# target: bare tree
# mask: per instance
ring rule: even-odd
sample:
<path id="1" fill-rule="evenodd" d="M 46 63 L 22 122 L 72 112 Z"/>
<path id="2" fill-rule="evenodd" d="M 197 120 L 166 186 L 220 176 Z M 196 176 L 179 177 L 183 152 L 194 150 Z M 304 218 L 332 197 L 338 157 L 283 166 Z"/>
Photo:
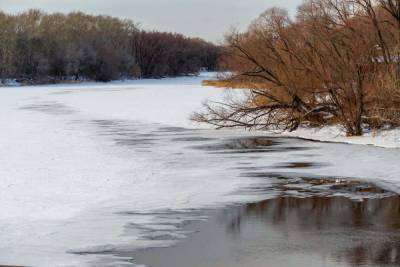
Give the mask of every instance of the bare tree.
<path id="1" fill-rule="evenodd" d="M 29 83 L 39 83 L 58 82 L 66 79 L 73 80 L 86 79 L 104 81 L 123 78 L 152 77 L 158 77 L 196 74 L 203 69 L 215 70 L 219 48 L 215 45 L 196 38 L 188 38 L 180 34 L 140 31 L 137 24 L 129 20 L 123 20 L 107 16 L 92 16 L 77 12 L 66 14 L 57 13 L 48 14 L 38 10 L 30 10 L 17 15 L 7 15 L 0 12 L 0 79 L 14 78 Z"/>
<path id="2" fill-rule="evenodd" d="M 227 82 L 245 84 L 247 88 L 251 89 L 246 98 L 241 101 L 229 101 L 225 103 L 207 103 L 205 112 L 195 114 L 194 120 L 213 124 L 219 127 L 233 127 L 240 126 L 251 128 L 294 130 L 302 123 L 309 125 L 323 125 L 334 123 L 341 124 L 348 135 L 362 135 L 363 123 L 370 121 L 370 111 L 378 91 L 376 81 L 381 75 L 384 63 L 393 67 L 394 49 L 400 42 L 392 35 L 398 33 L 384 26 L 385 16 L 378 7 L 367 0 L 354 1 L 348 0 L 311 0 L 305 2 L 299 9 L 296 21 L 291 21 L 284 10 L 275 8 L 266 11 L 243 33 L 233 32 L 226 38 L 229 55 L 228 64 L 234 73 Z"/>

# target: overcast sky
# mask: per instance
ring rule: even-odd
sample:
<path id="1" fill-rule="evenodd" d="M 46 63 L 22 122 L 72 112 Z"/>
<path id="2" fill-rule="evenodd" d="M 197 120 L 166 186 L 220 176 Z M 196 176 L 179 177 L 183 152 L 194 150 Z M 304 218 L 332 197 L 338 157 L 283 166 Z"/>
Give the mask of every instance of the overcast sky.
<path id="1" fill-rule="evenodd" d="M 61 12 L 80 11 L 92 14 L 105 14 L 124 18 L 128 18 L 141 23 L 143 29 L 155 29 L 159 30 L 177 32 L 192 36 L 200 37 L 212 41 L 221 41 L 223 34 L 229 30 L 231 26 L 240 28 L 244 28 L 263 11 L 269 7 L 275 6 L 286 7 L 292 14 L 295 10 L 297 5 L 301 3 L 301 0 L 288 0 L 284 1 L 278 0 L 0 0 L 0 9 L 7 12 L 17 13 L 32 8 L 40 9 L 46 11 L 57 11 Z"/>

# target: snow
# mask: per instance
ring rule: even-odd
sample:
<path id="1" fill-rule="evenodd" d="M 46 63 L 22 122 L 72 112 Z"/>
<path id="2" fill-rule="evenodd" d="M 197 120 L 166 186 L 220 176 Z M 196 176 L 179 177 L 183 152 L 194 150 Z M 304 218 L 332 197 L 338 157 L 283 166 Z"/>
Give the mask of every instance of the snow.
<path id="1" fill-rule="evenodd" d="M 223 176 L 215 163 L 205 161 L 197 167 L 189 161 L 190 171 L 186 170 L 185 161 L 176 156 L 182 166 L 171 167 L 174 157 L 170 153 L 179 153 L 181 147 L 171 147 L 148 153 L 139 153 L 131 149 L 116 145 L 108 136 L 118 137 L 124 131 L 141 131 L 145 134 L 165 125 L 186 126 L 189 114 L 193 109 L 193 103 L 201 104 L 200 99 L 220 94 L 216 90 L 203 88 L 199 85 L 202 78 L 189 78 L 137 81 L 109 84 L 91 84 L 56 86 L 38 86 L 14 88 L 1 88 L 0 93 L 0 173 L 1 181 L 0 208 L 2 212 L 0 219 L 1 251 L 0 264 L 52 266 L 66 263 L 80 266 L 93 258 L 87 255 L 84 259 L 64 252 L 69 251 L 103 248 L 104 244 L 125 245 L 138 235 L 120 236 L 126 224 L 131 221 L 131 217 L 111 217 L 110 213 L 132 208 L 136 211 L 195 208 L 227 201 L 226 194 L 242 186 L 245 182 L 241 180 L 233 181 L 226 171 Z M 107 121 L 118 123 L 116 127 L 104 125 Z M 139 120 L 146 117 L 147 124 L 143 126 Z M 207 184 L 198 177 L 210 177 Z M 214 176 L 220 175 L 220 179 L 211 179 L 210 170 Z M 192 157 L 201 157 L 201 153 L 196 152 Z M 149 215 L 148 221 L 155 218 Z M 136 219 L 134 224 L 141 224 Z"/>
<path id="2" fill-rule="evenodd" d="M 4 88 L 0 88 L 0 225 L 0 265 L 60 266 L 114 266 L 125 259 L 112 256 L 113 250 L 125 251 L 152 246 L 168 246 L 174 241 L 151 239 L 144 236 L 158 234 L 172 234 L 178 238 L 188 234 L 173 226 L 191 218 L 203 219 L 192 212 L 197 209 L 218 207 L 232 203 L 250 201 L 273 196 L 249 194 L 245 189 L 254 186 L 268 186 L 268 180 L 242 176 L 243 170 L 239 166 L 280 173 L 289 170 L 273 167 L 285 162 L 314 160 L 325 164 L 317 171 L 319 175 L 350 177 L 371 180 L 400 193 L 400 167 L 398 163 L 399 150 L 367 146 L 355 146 L 309 142 L 293 139 L 285 139 L 283 146 L 305 148 L 272 153 L 225 155 L 194 148 L 206 144 L 212 145 L 242 137 L 265 136 L 266 133 L 231 130 L 216 131 L 190 122 L 189 117 L 207 99 L 217 100 L 225 97 L 225 90 L 201 86 L 201 80 L 212 78 L 209 73 L 198 77 L 185 77 L 172 79 L 113 82 L 109 84 L 95 83 Z M 398 146 L 395 140 L 398 136 L 394 131 L 390 137 L 349 139 L 336 136 L 328 129 L 316 133 L 308 131 L 293 133 L 307 137 L 382 145 Z M 303 173 L 314 173 L 311 169 Z"/>
<path id="3" fill-rule="evenodd" d="M 312 129 L 308 128 L 301 128 L 293 132 L 288 132 L 281 134 L 284 136 L 295 137 L 318 141 L 329 142 L 345 143 L 349 144 L 370 145 L 381 147 L 390 148 L 400 148 L 400 129 L 396 129 L 365 132 L 363 136 L 349 137 L 346 136 L 344 131 L 337 126 L 328 126 L 330 127 L 316 128 Z"/>

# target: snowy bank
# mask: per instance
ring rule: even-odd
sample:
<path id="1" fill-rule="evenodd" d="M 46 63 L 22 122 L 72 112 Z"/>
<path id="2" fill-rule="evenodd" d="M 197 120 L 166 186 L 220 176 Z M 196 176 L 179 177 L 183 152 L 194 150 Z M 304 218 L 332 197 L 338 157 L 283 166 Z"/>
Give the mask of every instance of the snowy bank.
<path id="1" fill-rule="evenodd" d="M 348 137 L 343 129 L 339 126 L 324 126 L 326 127 L 316 128 L 301 127 L 292 132 L 270 131 L 255 131 L 261 134 L 284 137 L 289 137 L 305 139 L 314 141 L 338 143 L 342 143 L 360 145 L 371 145 L 386 148 L 400 148 L 400 128 L 394 129 L 370 130 L 364 129 L 364 135 L 360 136 Z M 247 98 L 248 89 L 226 89 L 229 93 L 225 93 L 232 99 L 235 99 L 236 102 Z M 214 88 L 216 90 L 221 90 L 221 86 L 204 85 L 204 87 Z M 206 80 L 211 81 L 215 80 L 212 76 Z M 216 102 L 220 101 L 222 98 L 216 98 Z M 203 124 L 202 127 L 208 127 Z M 215 99 L 209 99 L 212 101 Z"/>
<path id="2" fill-rule="evenodd" d="M 329 126 L 331 127 L 315 128 L 300 128 L 293 132 L 287 132 L 280 134 L 280 136 L 301 138 L 315 141 L 330 142 L 353 144 L 362 145 L 372 145 L 380 147 L 389 148 L 400 148 L 400 129 L 373 131 L 365 132 L 363 136 L 359 136 L 351 137 L 346 136 L 344 131 L 337 127 Z"/>

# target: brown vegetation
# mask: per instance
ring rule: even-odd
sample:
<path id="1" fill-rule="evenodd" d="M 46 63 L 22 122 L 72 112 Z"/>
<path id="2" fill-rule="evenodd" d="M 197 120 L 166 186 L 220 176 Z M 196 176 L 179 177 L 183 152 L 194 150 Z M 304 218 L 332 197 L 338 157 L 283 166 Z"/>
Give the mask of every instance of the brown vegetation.
<path id="1" fill-rule="evenodd" d="M 203 86 L 209 86 L 223 88 L 240 89 L 249 88 L 253 88 L 258 85 L 253 83 L 236 81 L 231 80 L 227 79 L 220 79 L 216 80 L 204 80 L 202 83 Z"/>
<path id="2" fill-rule="evenodd" d="M 106 16 L 92 16 L 77 12 L 68 14 L 47 14 L 37 10 L 32 10 L 16 15 L 10 15 L 0 12 L 0 80 L 13 79 L 29 83 L 45 83 L 66 80 L 77 80 L 86 79 L 102 81 L 124 78 L 159 77 L 195 74 L 203 69 L 211 70 L 215 69 L 220 50 L 216 45 L 196 38 L 189 38 L 179 34 L 141 31 L 134 22 Z"/>
<path id="3" fill-rule="evenodd" d="M 224 82 L 228 84 L 244 84 L 251 89 L 246 100 L 238 102 L 234 101 L 217 105 L 211 103 L 206 105 L 207 111 L 194 115 L 194 120 L 213 124 L 219 127 L 233 127 L 240 126 L 248 128 L 294 130 L 303 124 L 320 126 L 333 123 L 342 125 L 348 135 L 361 135 L 363 126 L 380 127 L 387 125 L 395 126 L 400 125 L 400 98 L 400 0 L 307 0 L 299 7 L 295 21 L 290 19 L 286 11 L 278 8 L 269 9 L 256 19 L 244 33 L 232 32 L 226 39 L 228 55 L 224 62 L 234 74 Z"/>

